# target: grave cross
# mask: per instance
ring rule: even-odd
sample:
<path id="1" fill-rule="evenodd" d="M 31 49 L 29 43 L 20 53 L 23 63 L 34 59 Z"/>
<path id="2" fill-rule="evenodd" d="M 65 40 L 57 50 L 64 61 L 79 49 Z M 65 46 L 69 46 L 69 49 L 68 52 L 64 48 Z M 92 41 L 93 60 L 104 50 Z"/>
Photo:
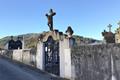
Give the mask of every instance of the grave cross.
<path id="1" fill-rule="evenodd" d="M 49 14 L 46 14 L 48 21 L 48 25 L 50 29 L 50 31 L 53 31 L 53 16 L 57 14 L 56 13 L 52 11 L 54 10 L 50 9 Z"/>
<path id="2" fill-rule="evenodd" d="M 108 25 L 109 31 L 110 33 L 111 31 L 111 29 L 112 25 L 110 24 Z"/>

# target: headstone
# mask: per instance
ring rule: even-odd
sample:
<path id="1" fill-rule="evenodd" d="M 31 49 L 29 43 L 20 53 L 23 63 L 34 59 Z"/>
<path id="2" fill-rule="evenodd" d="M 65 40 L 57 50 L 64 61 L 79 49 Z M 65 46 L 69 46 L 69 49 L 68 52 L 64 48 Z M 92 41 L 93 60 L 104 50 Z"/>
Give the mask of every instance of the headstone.
<path id="1" fill-rule="evenodd" d="M 69 46 L 71 47 L 75 44 L 75 40 L 72 36 L 74 32 L 71 27 L 72 26 L 68 26 L 67 30 L 66 31 L 67 36 L 69 40 Z"/>
<path id="2" fill-rule="evenodd" d="M 67 31 L 66 29 L 66 33 L 69 38 L 73 36 L 72 35 L 74 32 L 71 27 L 72 26 L 68 26 Z"/>
<path id="3" fill-rule="evenodd" d="M 17 41 L 15 43 L 15 49 L 22 49 L 22 40 L 21 42 L 20 37 L 18 37 Z"/>
<path id="4" fill-rule="evenodd" d="M 15 41 L 13 40 L 13 36 L 11 36 L 11 40 L 9 40 L 8 45 L 8 49 L 11 50 L 15 49 Z"/>
<path id="5" fill-rule="evenodd" d="M 108 26 L 109 28 L 109 29 L 108 33 L 105 29 L 102 33 L 102 37 L 103 36 L 105 41 L 107 42 L 105 43 L 115 43 L 115 34 L 111 32 L 111 28 L 112 26 L 110 23 Z"/>
<path id="6" fill-rule="evenodd" d="M 110 24 L 108 25 L 109 31 L 110 33 L 111 31 L 111 29 L 112 25 Z"/>

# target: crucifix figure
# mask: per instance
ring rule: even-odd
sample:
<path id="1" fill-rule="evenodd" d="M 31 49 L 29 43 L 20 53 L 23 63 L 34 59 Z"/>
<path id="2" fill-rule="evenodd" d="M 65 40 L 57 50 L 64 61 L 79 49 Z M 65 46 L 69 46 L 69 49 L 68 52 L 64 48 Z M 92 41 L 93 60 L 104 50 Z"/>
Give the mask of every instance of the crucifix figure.
<path id="1" fill-rule="evenodd" d="M 56 13 L 52 11 L 54 10 L 50 9 L 49 14 L 46 14 L 48 21 L 48 25 L 50 29 L 50 31 L 53 31 L 53 16 L 57 14 Z"/>
<path id="2" fill-rule="evenodd" d="M 118 23 L 118 24 L 120 28 L 120 20 Z"/>
<path id="3" fill-rule="evenodd" d="M 108 25 L 109 31 L 110 33 L 111 31 L 111 29 L 112 25 L 110 24 Z"/>

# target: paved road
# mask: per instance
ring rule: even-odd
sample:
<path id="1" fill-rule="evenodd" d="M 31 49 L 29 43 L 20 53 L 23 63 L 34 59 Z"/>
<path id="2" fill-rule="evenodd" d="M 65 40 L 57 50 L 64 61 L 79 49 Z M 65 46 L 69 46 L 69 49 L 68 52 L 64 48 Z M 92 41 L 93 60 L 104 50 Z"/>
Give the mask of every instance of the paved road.
<path id="1" fill-rule="evenodd" d="M 0 59 L 0 80 L 52 80 L 50 78 L 52 77 L 49 75 L 45 75 L 45 73 L 39 73 L 29 69 L 24 69 L 14 64 L 13 64 L 10 62 L 1 58 Z"/>

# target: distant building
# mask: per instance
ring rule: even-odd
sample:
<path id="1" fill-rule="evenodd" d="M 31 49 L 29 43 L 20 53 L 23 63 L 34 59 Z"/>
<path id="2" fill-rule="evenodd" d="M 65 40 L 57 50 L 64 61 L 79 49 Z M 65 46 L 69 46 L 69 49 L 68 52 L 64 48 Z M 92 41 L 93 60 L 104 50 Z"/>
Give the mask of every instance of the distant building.
<path id="1" fill-rule="evenodd" d="M 117 27 L 117 30 L 115 32 L 115 43 L 120 43 L 120 26 L 120 22 L 118 23 L 119 27 L 118 29 Z"/>

